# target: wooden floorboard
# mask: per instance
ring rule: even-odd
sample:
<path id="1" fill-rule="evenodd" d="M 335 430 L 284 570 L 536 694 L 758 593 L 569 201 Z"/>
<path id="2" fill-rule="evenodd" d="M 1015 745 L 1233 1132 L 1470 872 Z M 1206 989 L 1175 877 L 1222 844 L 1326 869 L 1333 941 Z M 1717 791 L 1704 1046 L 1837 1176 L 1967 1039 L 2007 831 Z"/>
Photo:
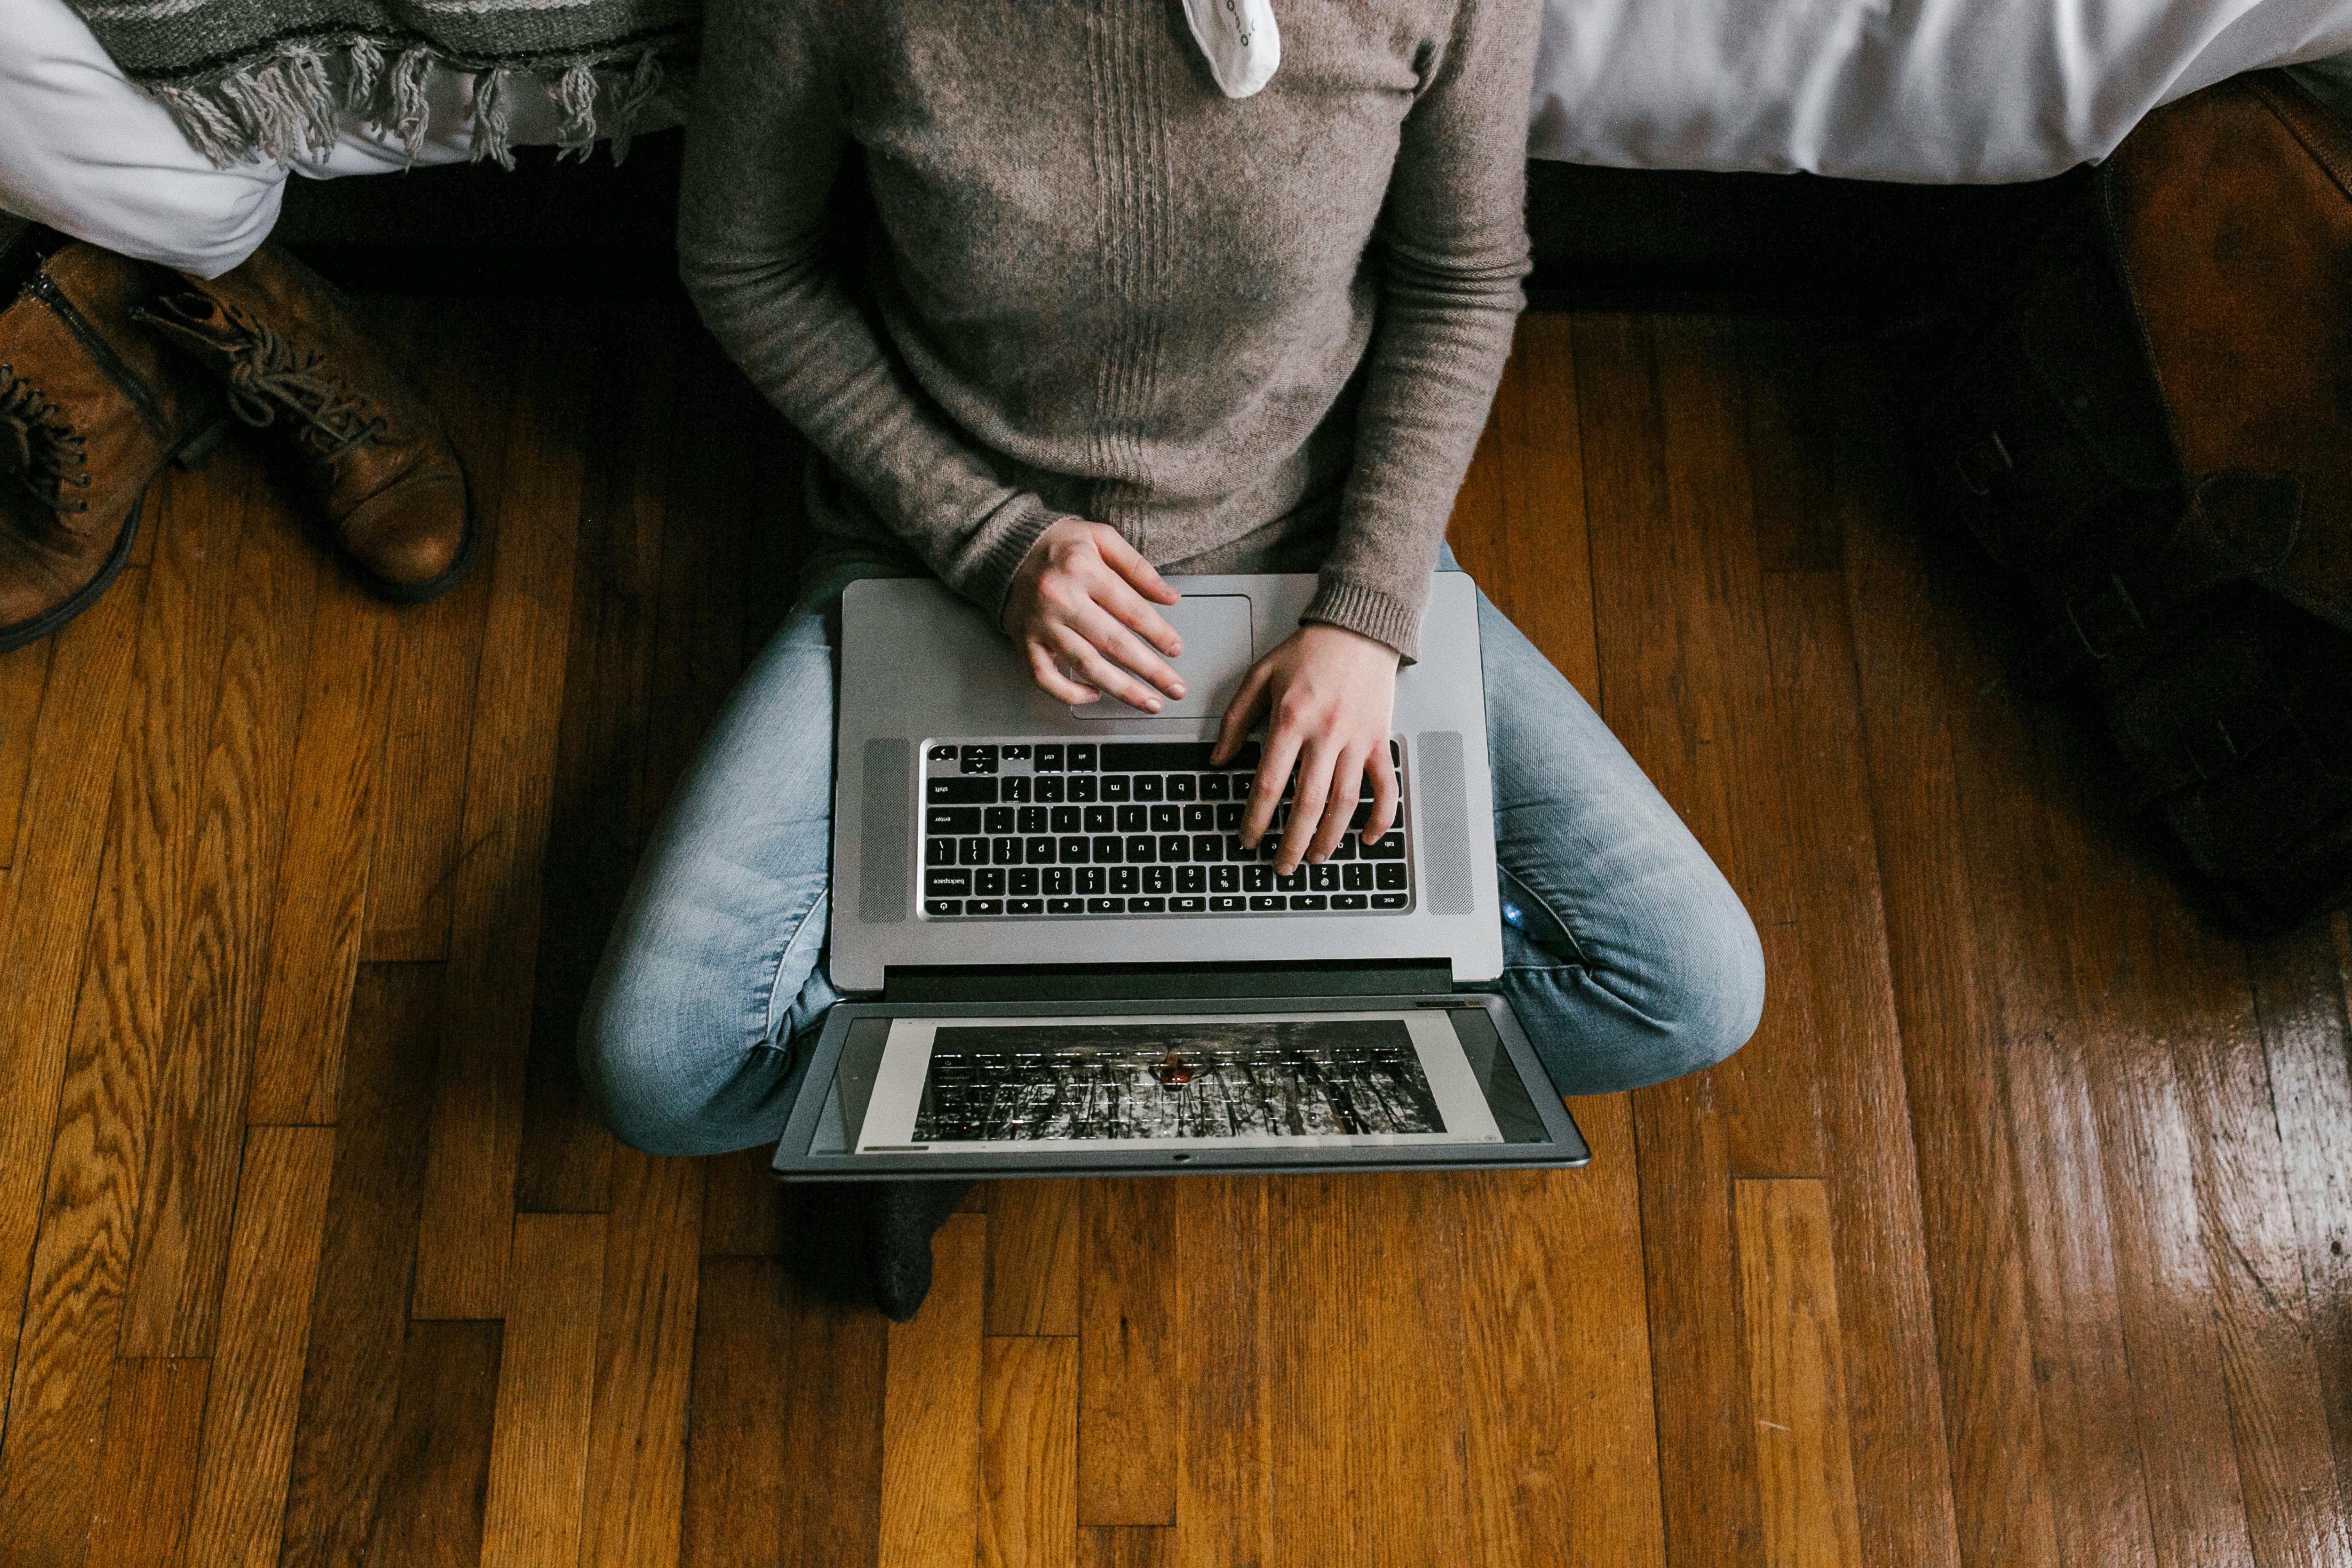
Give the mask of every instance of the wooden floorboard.
<path id="1" fill-rule="evenodd" d="M 2310 1568 L 2352 1563 L 2352 920 L 2247 942 L 2183 900 L 2170 865 L 2108 806 L 2078 729 L 2009 685 L 2004 586 L 1916 496 L 1863 336 L 1850 323 L 1601 314 L 1527 317 L 1453 521 L 1461 562 L 1613 727 L 1741 893 L 1766 946 L 1769 1001 L 1756 1041 L 1709 1073 L 1574 1106 L 1596 1158 L 1577 1173 L 989 1184 L 948 1225 L 924 1314 L 891 1326 L 868 1307 L 855 1198 L 772 1180 L 764 1149 L 698 1162 L 647 1158 L 615 1143 L 579 1096 L 571 1029 L 637 852 L 740 671 L 783 621 L 802 552 L 796 444 L 673 300 L 625 304 L 383 301 L 386 339 L 454 426 L 488 534 L 475 576 L 433 606 L 379 605 L 318 552 L 247 445 L 158 485 L 131 570 L 60 637 L 0 658 L 0 1565 L 495 1563 L 1087 1568 L 1782 1563 Z"/>

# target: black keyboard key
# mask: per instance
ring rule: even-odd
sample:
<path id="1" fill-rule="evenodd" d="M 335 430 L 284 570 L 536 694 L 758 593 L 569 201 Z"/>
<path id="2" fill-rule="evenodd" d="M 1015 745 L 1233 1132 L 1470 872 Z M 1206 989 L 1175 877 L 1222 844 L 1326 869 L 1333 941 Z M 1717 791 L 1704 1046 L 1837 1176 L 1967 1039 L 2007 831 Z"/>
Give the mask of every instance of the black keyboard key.
<path id="1" fill-rule="evenodd" d="M 1026 839 L 1024 847 L 1024 859 L 1028 865 L 1040 866 L 1054 863 L 1055 845 L 1052 837 L 1038 837 Z"/>
<path id="2" fill-rule="evenodd" d="M 1162 804 L 1149 807 L 1150 829 L 1156 833 L 1166 833 L 1177 831 L 1183 826 L 1183 808 L 1171 805 Z"/>
<path id="3" fill-rule="evenodd" d="M 1313 891 L 1324 893 L 1338 891 L 1340 887 L 1340 868 L 1326 863 L 1309 867 L 1309 887 Z"/>
<path id="4" fill-rule="evenodd" d="M 998 772 L 999 758 L 998 748 L 993 745 L 975 745 L 962 746 L 958 765 L 961 773 L 967 774 L 992 774 Z"/>
<path id="5" fill-rule="evenodd" d="M 1202 862 L 1212 862 L 1222 858 L 1223 841 L 1215 834 L 1195 834 L 1191 840 L 1191 859 Z"/>
<path id="6" fill-rule="evenodd" d="M 929 760 L 939 762 L 954 762 L 958 755 L 958 749 L 953 743 L 931 745 L 927 754 Z"/>
<path id="7" fill-rule="evenodd" d="M 1330 896 L 1330 906 L 1335 910 L 1360 910 L 1367 908 L 1367 896 L 1360 893 L 1339 893 Z"/>
<path id="8" fill-rule="evenodd" d="M 1217 896 L 1209 900 L 1213 912 L 1243 912 L 1246 908 L 1248 900 L 1239 896 Z"/>
<path id="9" fill-rule="evenodd" d="M 1056 858 L 1061 864 L 1071 865 L 1087 863 L 1088 845 L 1085 838 L 1073 836 L 1058 839 Z"/>
<path id="10" fill-rule="evenodd" d="M 1081 831 L 1082 809 L 1076 806 L 1054 806 L 1050 812 L 1050 831 L 1057 835 L 1067 834 Z"/>
<path id="11" fill-rule="evenodd" d="M 1067 896 L 1046 900 L 1047 912 L 1055 915 L 1084 913 L 1085 900 Z"/>
<path id="12" fill-rule="evenodd" d="M 955 861 L 956 846 L 952 838 L 943 837 L 934 837 L 926 840 L 925 851 L 926 864 L 933 866 L 952 865 Z"/>
<path id="13" fill-rule="evenodd" d="M 1403 893 L 1382 893 L 1377 892 L 1370 895 L 1371 907 L 1376 910 L 1401 910 L 1407 907 L 1410 895 Z"/>
<path id="14" fill-rule="evenodd" d="M 1247 900 L 1251 912 L 1277 912 L 1286 910 L 1287 899 L 1280 895 L 1253 895 Z"/>
<path id="15" fill-rule="evenodd" d="M 989 864 L 989 839 L 974 837 L 959 839 L 959 863 L 965 866 L 979 866 Z"/>
<path id="16" fill-rule="evenodd" d="M 1157 914 L 1166 912 L 1166 900 L 1160 897 L 1140 897 L 1129 900 L 1128 912 L 1134 914 Z"/>
<path id="17" fill-rule="evenodd" d="M 1067 747 L 1066 753 L 1068 769 L 1073 772 L 1093 772 L 1097 765 L 1097 748 L 1093 743 L 1084 744 L 1073 744 Z"/>
<path id="18" fill-rule="evenodd" d="M 1214 748 L 1213 742 L 1157 742 L 1105 744 L 1102 751 L 1104 770 L 1154 773 L 1199 772 L 1209 769 Z M 1255 768 L 1260 752 L 1257 742 L 1244 742 L 1234 758 L 1224 765 L 1238 769 Z"/>
<path id="19" fill-rule="evenodd" d="M 1039 871 L 1034 868 L 1013 868 L 1007 873 L 1007 893 L 1021 898 L 1034 898 L 1039 893 Z"/>
<path id="20" fill-rule="evenodd" d="M 1333 848 L 1331 858 L 1336 861 L 1348 861 L 1355 859 L 1357 856 L 1358 840 L 1353 834 L 1343 835 L 1339 844 Z"/>
<path id="21" fill-rule="evenodd" d="M 1006 760 L 1028 760 L 1031 756 L 1031 747 L 1026 743 L 1006 744 L 1003 748 L 1003 754 Z"/>
<path id="22" fill-rule="evenodd" d="M 1090 846 L 1090 858 L 1096 864 L 1118 864 L 1123 858 L 1121 851 L 1121 841 L 1118 837 L 1104 836 L 1092 838 Z"/>
<path id="23" fill-rule="evenodd" d="M 940 870 L 927 870 L 925 877 L 925 894 L 927 898 L 961 898 L 971 894 L 972 871 L 967 868 Z"/>
<path id="24" fill-rule="evenodd" d="M 1199 785 L 1199 798 L 1203 801 L 1223 801 L 1230 798 L 1227 776 L 1218 773 L 1202 774 Z"/>
<path id="25" fill-rule="evenodd" d="M 1155 859 L 1153 839 L 1145 834 L 1128 837 L 1124 841 L 1124 858 L 1128 862 L 1137 864 L 1150 863 Z"/>
<path id="26" fill-rule="evenodd" d="M 1377 868 L 1376 887 L 1381 890 L 1400 890 L 1408 888 L 1407 868 L 1401 862 L 1381 863 Z"/>
<path id="27" fill-rule="evenodd" d="M 1272 892 L 1274 875 L 1271 864 L 1253 863 L 1242 867 L 1244 890 L 1250 893 Z"/>
<path id="28" fill-rule="evenodd" d="M 1041 877 L 1044 892 L 1050 898 L 1068 897 L 1073 888 L 1073 873 L 1068 868 L 1055 868 L 1043 870 Z"/>
<path id="29" fill-rule="evenodd" d="M 1370 800 L 1360 802 L 1350 815 L 1349 826 L 1350 831 L 1360 832 L 1370 822 L 1373 807 Z"/>
<path id="30" fill-rule="evenodd" d="M 1165 865 L 1151 865 L 1142 868 L 1142 889 L 1145 893 L 1164 895 L 1172 890 L 1172 868 Z"/>
<path id="31" fill-rule="evenodd" d="M 1244 805 L 1236 801 L 1218 805 L 1215 814 L 1215 825 L 1218 831 L 1225 833 L 1237 832 L 1242 825 L 1245 810 Z"/>
<path id="32" fill-rule="evenodd" d="M 1076 874 L 1076 892 L 1081 896 L 1091 897 L 1105 892 L 1107 873 L 1104 868 L 1094 866 L 1078 868 Z"/>
<path id="33" fill-rule="evenodd" d="M 1189 841 L 1184 836 L 1174 834 L 1161 836 L 1157 842 L 1158 858 L 1164 863 L 1182 862 L 1189 859 Z"/>
<path id="34" fill-rule="evenodd" d="M 1156 774 L 1139 774 L 1132 778 L 1133 798 L 1142 801 L 1157 801 L 1163 798 L 1163 779 Z"/>
<path id="35" fill-rule="evenodd" d="M 1223 858 L 1227 860 L 1242 864 L 1258 858 L 1258 852 L 1249 849 L 1237 835 L 1227 835 L 1223 841 L 1222 847 Z M 1270 847 L 1275 841 L 1272 836 L 1268 836 L 1262 843 Z"/>
<path id="36" fill-rule="evenodd" d="M 1204 911 L 1207 900 L 1200 897 L 1175 897 L 1169 900 L 1169 911 L 1172 913 L 1193 913 Z"/>
<path id="37" fill-rule="evenodd" d="M 977 834 L 982 831 L 982 809 L 976 807 L 932 807 L 926 812 L 926 832 L 935 835 L 957 836 Z"/>
<path id="38" fill-rule="evenodd" d="M 1006 913 L 1013 915 L 1035 915 L 1045 912 L 1045 900 L 1034 898 L 1016 898 L 1007 900 Z"/>
<path id="39" fill-rule="evenodd" d="M 1123 802 L 1129 799 L 1129 778 L 1125 775 L 1106 774 L 1101 776 L 1098 781 L 1101 799 L 1111 802 Z"/>
<path id="40" fill-rule="evenodd" d="M 1002 899 L 974 899 L 967 901 L 964 911 L 968 915 L 1000 915 L 1004 911 Z"/>
<path id="41" fill-rule="evenodd" d="M 1019 808 L 1017 815 L 1017 826 L 1015 830 L 1024 836 L 1042 834 L 1047 832 L 1048 813 L 1045 807 L 1031 805 Z"/>
<path id="42" fill-rule="evenodd" d="M 1343 887 L 1352 892 L 1370 891 L 1373 886 L 1373 866 L 1361 862 L 1354 862 L 1342 867 Z"/>
<path id="43" fill-rule="evenodd" d="M 1375 842 L 1363 847 L 1361 853 L 1364 858 L 1376 860 L 1386 859 L 1402 860 L 1405 855 L 1404 840 L 1401 833 L 1393 831 Z"/>
<path id="44" fill-rule="evenodd" d="M 1119 914 L 1125 912 L 1125 901 L 1123 898 L 1108 897 L 1097 897 L 1087 900 L 1087 913 L 1091 914 Z"/>
<path id="45" fill-rule="evenodd" d="M 1196 798 L 1198 782 L 1195 774 L 1187 773 L 1172 774 L 1166 779 L 1166 797 L 1172 801 L 1190 801 Z"/>
<path id="46" fill-rule="evenodd" d="M 1239 891 L 1241 868 L 1234 865 L 1222 864 L 1208 868 L 1211 892 L 1221 894 L 1231 894 Z"/>
<path id="47" fill-rule="evenodd" d="M 987 808 L 982 815 L 984 826 L 980 830 L 992 836 L 1013 833 L 1016 817 L 1015 810 L 1008 805 Z M 954 831 L 964 832 L 976 831 L 971 828 L 961 828 Z"/>
<path id="48" fill-rule="evenodd" d="M 1070 776 L 1066 782 L 1066 793 L 1068 800 L 1077 803 L 1092 802 L 1096 799 L 1097 780 L 1092 775 Z"/>
<path id="49" fill-rule="evenodd" d="M 1063 747 L 1058 744 L 1040 744 L 1035 748 L 1034 766 L 1037 773 L 1057 773 L 1063 769 Z"/>
<path id="50" fill-rule="evenodd" d="M 1131 866 L 1120 866 L 1108 868 L 1108 892 L 1113 895 L 1129 895 L 1139 891 L 1139 869 Z"/>
<path id="51" fill-rule="evenodd" d="M 1207 868 L 1197 865 L 1186 865 L 1175 868 L 1175 889 L 1180 893 L 1198 894 L 1206 891 Z"/>
<path id="52" fill-rule="evenodd" d="M 1009 802 L 1023 803 L 1029 801 L 1032 780 L 1026 775 L 1011 775 L 1000 780 L 1001 798 Z"/>
<path id="53" fill-rule="evenodd" d="M 1276 875 L 1275 885 L 1277 890 L 1286 893 L 1301 893 L 1307 890 L 1307 868 L 1302 865 L 1286 874 Z"/>
<path id="54" fill-rule="evenodd" d="M 961 914 L 963 910 L 963 900 L 952 899 L 926 900 L 925 913 L 933 916 L 953 916 Z"/>
<path id="55" fill-rule="evenodd" d="M 993 804 L 998 800 L 998 781 L 991 777 L 967 778 L 929 778 L 926 784 L 926 803 L 932 805 L 980 805 Z"/>
<path id="56" fill-rule="evenodd" d="M 1003 897 L 1005 891 L 1005 871 L 1001 868 L 993 867 L 976 870 L 973 874 L 972 892 L 978 897 Z"/>
<path id="57" fill-rule="evenodd" d="M 1328 900 L 1323 894 L 1294 895 L 1288 900 L 1290 909 L 1295 911 L 1311 910 L 1318 911 L 1328 909 Z"/>
<path id="58" fill-rule="evenodd" d="M 1002 837 L 992 839 L 992 863 L 998 866 L 1017 865 L 1022 862 L 1022 839 L 1011 837 Z"/>
<path id="59" fill-rule="evenodd" d="M 1138 805 L 1127 805 L 1116 807 L 1117 831 L 1124 834 L 1146 832 L 1150 827 L 1150 808 Z"/>
<path id="60" fill-rule="evenodd" d="M 1038 802 L 1049 804 L 1060 802 L 1064 797 L 1064 780 L 1060 775 L 1047 774 L 1035 777 L 1032 782 L 1034 799 Z"/>
<path id="61" fill-rule="evenodd" d="M 1181 826 L 1184 831 L 1192 833 L 1213 832 L 1216 830 L 1214 807 L 1207 805 L 1195 803 L 1181 807 L 1179 813 L 1179 821 L 1171 826 Z"/>
<path id="62" fill-rule="evenodd" d="M 1083 831 L 1093 834 L 1118 831 L 1117 821 L 1117 808 L 1104 805 L 1094 805 L 1082 808 L 1084 822 Z"/>

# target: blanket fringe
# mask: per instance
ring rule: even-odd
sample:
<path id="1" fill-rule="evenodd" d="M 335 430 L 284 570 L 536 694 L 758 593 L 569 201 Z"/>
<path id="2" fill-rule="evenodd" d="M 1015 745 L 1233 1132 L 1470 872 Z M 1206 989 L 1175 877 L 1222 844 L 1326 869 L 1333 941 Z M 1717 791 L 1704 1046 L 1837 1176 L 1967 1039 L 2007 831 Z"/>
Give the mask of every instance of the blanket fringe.
<path id="1" fill-rule="evenodd" d="M 147 91 L 165 106 L 191 144 L 222 169 L 261 159 L 289 164 L 306 153 L 323 157 L 338 140 L 339 116 L 347 114 L 400 141 L 411 161 L 419 155 L 430 125 L 427 81 L 436 68 L 462 71 L 472 68 L 414 43 L 402 47 L 360 36 L 337 45 L 290 43 L 270 57 L 207 80 L 144 83 Z M 637 127 L 665 96 L 666 70 L 657 47 L 646 47 L 631 60 L 579 60 L 542 72 L 502 66 L 477 72 L 463 126 L 472 133 L 471 159 L 515 168 L 514 132 L 519 93 L 547 90 L 555 110 L 558 155 L 587 159 L 599 141 L 609 142 L 616 164 L 625 159 Z"/>

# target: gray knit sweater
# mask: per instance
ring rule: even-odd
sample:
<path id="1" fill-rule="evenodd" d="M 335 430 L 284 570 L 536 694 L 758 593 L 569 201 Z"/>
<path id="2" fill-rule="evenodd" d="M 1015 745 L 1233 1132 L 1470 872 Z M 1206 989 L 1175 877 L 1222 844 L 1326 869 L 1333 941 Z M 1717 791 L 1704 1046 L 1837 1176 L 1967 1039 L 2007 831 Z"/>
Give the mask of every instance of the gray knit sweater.
<path id="1" fill-rule="evenodd" d="M 1430 572 L 1508 349 L 1528 261 L 1522 185 L 1538 8 L 1533 0 L 1276 0 L 1283 63 L 1262 93 L 1234 101 L 1219 93 L 1173 0 L 711 0 L 680 214 L 682 271 L 705 322 L 753 381 L 814 443 L 809 510 L 823 532 L 905 542 L 947 584 L 995 615 L 1030 544 L 1057 517 L 1108 522 L 1156 564 L 1181 572 L 1319 570 L 1310 617 L 1365 633 L 1412 657 Z M 849 143 L 861 145 L 880 228 L 868 313 L 821 259 L 827 193 Z"/>

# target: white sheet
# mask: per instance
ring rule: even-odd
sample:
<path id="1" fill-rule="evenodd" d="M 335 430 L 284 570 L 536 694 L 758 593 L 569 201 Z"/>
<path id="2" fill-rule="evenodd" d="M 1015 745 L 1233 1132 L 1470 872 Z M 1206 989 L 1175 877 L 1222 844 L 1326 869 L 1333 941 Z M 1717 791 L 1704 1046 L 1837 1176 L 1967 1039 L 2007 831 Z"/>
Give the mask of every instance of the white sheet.
<path id="1" fill-rule="evenodd" d="M 1539 0 L 1545 8 L 1532 111 L 1531 153 L 1539 157 L 1616 166 L 1811 173 L 1921 183 L 1995 183 L 2041 178 L 2106 154 L 2149 109 L 2236 73 L 2352 51 L 2352 0 Z"/>

